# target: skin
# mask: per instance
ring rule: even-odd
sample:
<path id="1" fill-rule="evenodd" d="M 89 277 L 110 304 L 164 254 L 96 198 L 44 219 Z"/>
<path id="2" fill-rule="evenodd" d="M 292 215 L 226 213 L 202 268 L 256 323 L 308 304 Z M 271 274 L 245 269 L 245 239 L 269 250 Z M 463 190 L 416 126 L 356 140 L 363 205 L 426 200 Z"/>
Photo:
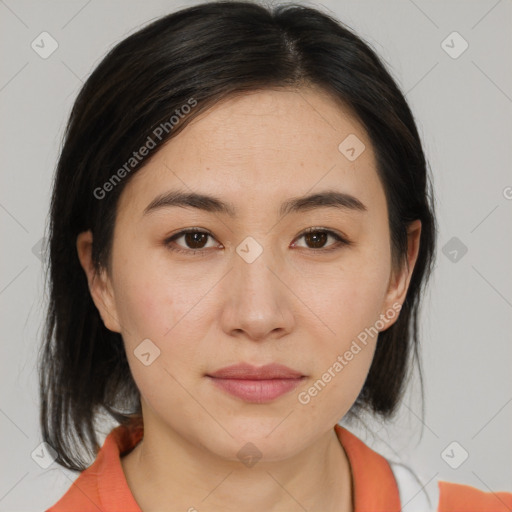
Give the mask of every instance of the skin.
<path id="1" fill-rule="evenodd" d="M 88 230 L 77 237 L 78 255 L 88 278 L 91 295 L 107 328 L 122 334 L 131 371 L 140 391 L 145 432 L 143 441 L 120 460 L 132 493 L 144 512 L 167 510 L 234 511 L 353 511 L 351 466 L 333 428 L 351 407 L 363 386 L 379 336 L 369 338 L 366 346 L 306 405 L 300 403 L 297 396 L 319 379 L 365 328 L 371 326 L 394 305 L 404 301 L 418 253 L 421 222 L 410 224 L 408 265 L 392 270 L 387 206 L 370 140 L 356 118 L 320 90 L 312 88 L 298 90 L 268 90 L 232 97 L 202 114 L 158 151 L 144 168 L 132 177 L 119 199 L 110 271 L 95 272 L 91 264 L 92 234 Z M 247 403 L 216 388 L 204 374 L 238 362 L 261 365 L 277 361 L 307 375 L 300 387 L 266 404 Z M 143 216 L 144 208 L 163 191 L 178 189 L 212 194 L 232 203 L 239 210 L 236 218 L 189 208 L 163 208 Z M 279 218 L 276 210 L 284 200 L 328 189 L 350 193 L 366 205 L 365 213 L 324 207 Z M 330 236 L 318 245 L 301 232 L 310 227 L 330 229 L 345 236 L 354 243 L 323 254 L 317 247 L 334 247 L 337 242 Z M 204 256 L 172 252 L 170 247 L 192 250 L 194 239 L 183 237 L 165 246 L 167 237 L 194 226 L 213 235 L 200 240 Z M 355 134 L 367 147 L 352 163 L 337 148 L 349 134 Z M 240 257 L 235 248 L 249 235 L 261 245 L 263 253 L 251 264 Z M 134 349 L 147 337 L 160 349 L 160 356 L 147 367 L 134 354 Z M 236 454 L 248 441 L 256 445 L 263 457 L 250 468 L 241 463 Z M 398 318 L 397 314 L 382 330 L 387 329 Z"/>

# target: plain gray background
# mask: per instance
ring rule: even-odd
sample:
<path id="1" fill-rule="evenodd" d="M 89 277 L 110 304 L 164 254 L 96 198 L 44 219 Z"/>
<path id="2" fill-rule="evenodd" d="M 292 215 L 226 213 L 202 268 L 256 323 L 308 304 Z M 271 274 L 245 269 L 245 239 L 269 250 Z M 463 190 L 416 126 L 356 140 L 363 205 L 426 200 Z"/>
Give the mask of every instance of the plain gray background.
<path id="1" fill-rule="evenodd" d="M 512 490 L 512 334 L 512 229 L 511 117 L 512 107 L 512 79 L 510 53 L 512 46 L 512 1 L 400 1 L 329 1 L 307 3 L 327 10 L 351 27 L 378 52 L 401 87 L 413 111 L 433 174 L 439 225 L 439 249 L 433 279 L 422 310 L 423 361 L 426 397 L 424 425 L 421 421 L 417 380 L 408 394 L 396 421 L 388 426 L 371 421 L 372 435 L 359 426 L 351 429 L 377 451 L 393 460 L 401 460 L 413 467 L 429 488 L 439 479 L 469 484 L 486 491 Z M 1 430 L 0 511 L 40 511 L 57 502 L 78 475 L 53 464 L 44 470 L 30 456 L 40 443 L 36 357 L 41 340 L 45 303 L 45 291 L 38 245 L 45 233 L 53 175 L 65 122 L 81 84 L 113 45 L 154 18 L 196 2 L 154 1 L 24 1 L 0 0 L 0 36 L 1 40 L 0 95 L 2 148 L 0 202 L 2 253 L 0 273 L 1 355 L 0 426 Z M 59 43 L 56 51 L 44 60 L 30 45 L 45 30 Z M 455 441 L 448 451 L 452 465 L 461 460 L 464 449 L 470 455 L 456 470 L 448 465 L 445 449 Z M 456 57 L 466 40 L 468 48 Z"/>

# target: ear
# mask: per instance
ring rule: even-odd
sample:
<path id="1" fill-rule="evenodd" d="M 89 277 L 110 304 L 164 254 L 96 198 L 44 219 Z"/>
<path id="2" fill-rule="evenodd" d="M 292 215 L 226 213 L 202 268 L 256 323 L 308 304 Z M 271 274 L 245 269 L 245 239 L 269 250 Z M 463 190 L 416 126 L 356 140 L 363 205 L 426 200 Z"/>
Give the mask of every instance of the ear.
<path id="1" fill-rule="evenodd" d="M 396 312 L 396 305 L 400 303 L 400 308 L 405 300 L 412 275 L 417 259 L 419 252 L 421 229 L 421 221 L 418 219 L 409 224 L 407 230 L 408 243 L 407 258 L 402 267 L 398 272 L 392 269 L 385 301 L 384 305 L 386 309 L 394 309 Z M 387 327 L 388 328 L 398 319 L 398 314 Z"/>
<path id="2" fill-rule="evenodd" d="M 115 332 L 121 332 L 119 321 L 115 305 L 115 298 L 110 279 L 106 271 L 103 268 L 99 274 L 94 267 L 92 260 L 93 233 L 89 230 L 79 234 L 76 243 L 77 250 L 80 263 L 86 274 L 90 293 L 106 328 Z"/>

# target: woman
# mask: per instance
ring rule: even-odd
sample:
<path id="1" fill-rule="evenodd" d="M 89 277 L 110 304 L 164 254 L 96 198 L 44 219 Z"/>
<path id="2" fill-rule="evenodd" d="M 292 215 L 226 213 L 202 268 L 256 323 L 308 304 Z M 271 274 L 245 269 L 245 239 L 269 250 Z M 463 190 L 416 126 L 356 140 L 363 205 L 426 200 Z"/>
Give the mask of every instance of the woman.
<path id="1" fill-rule="evenodd" d="M 66 494 L 48 511 L 264 511 L 314 510 L 352 512 L 402 510 L 405 488 L 415 481 L 337 423 L 367 411 L 389 420 L 399 405 L 410 366 L 418 352 L 417 314 L 434 259 L 436 226 L 425 157 L 412 114 L 401 92 L 374 52 L 344 25 L 315 9 L 298 6 L 264 7 L 247 1 L 200 4 L 161 18 L 122 41 L 106 56 L 86 82 L 73 107 L 57 169 L 51 211 L 50 256 L 51 301 L 41 371 L 41 423 L 44 439 L 55 451 L 59 465 L 82 472 Z M 510 510 L 512 493 L 491 494 L 468 486 L 439 482 L 437 503 L 427 503 L 419 485 L 415 509 L 464 510 Z M 98 449 L 95 421 L 105 412 L 119 423 Z M 97 458 L 89 468 L 79 449 L 86 448 Z"/>

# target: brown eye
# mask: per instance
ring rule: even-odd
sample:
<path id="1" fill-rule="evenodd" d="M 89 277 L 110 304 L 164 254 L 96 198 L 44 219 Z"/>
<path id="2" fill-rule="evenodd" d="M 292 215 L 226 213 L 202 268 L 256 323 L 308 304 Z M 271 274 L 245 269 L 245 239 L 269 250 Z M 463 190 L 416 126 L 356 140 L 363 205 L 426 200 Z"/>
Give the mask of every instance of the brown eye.
<path id="1" fill-rule="evenodd" d="M 316 250 L 317 252 L 334 250 L 344 245 L 350 245 L 351 243 L 345 238 L 330 230 L 315 228 L 310 228 L 301 234 L 297 239 L 304 238 L 306 244 L 306 248 Z M 324 247 L 330 237 L 332 237 L 336 242 L 330 245 L 328 249 Z"/>
<path id="2" fill-rule="evenodd" d="M 183 235 L 185 243 L 188 248 L 194 249 L 198 249 L 203 248 L 207 240 L 208 234 L 201 232 L 188 232 Z"/>
<path id="3" fill-rule="evenodd" d="M 326 232 L 319 231 L 317 232 L 305 233 L 304 238 L 308 245 L 312 244 L 312 248 L 322 248 L 328 240 L 329 236 Z"/>
<path id="4" fill-rule="evenodd" d="M 213 238 L 211 234 L 205 231 L 194 229 L 190 229 L 188 230 L 184 230 L 172 236 L 165 241 L 165 245 L 169 247 L 172 251 L 187 253 L 191 253 L 195 254 L 200 253 L 207 253 L 202 249 L 204 249 L 209 237 Z M 183 244 L 177 244 L 176 241 L 183 238 Z"/>

